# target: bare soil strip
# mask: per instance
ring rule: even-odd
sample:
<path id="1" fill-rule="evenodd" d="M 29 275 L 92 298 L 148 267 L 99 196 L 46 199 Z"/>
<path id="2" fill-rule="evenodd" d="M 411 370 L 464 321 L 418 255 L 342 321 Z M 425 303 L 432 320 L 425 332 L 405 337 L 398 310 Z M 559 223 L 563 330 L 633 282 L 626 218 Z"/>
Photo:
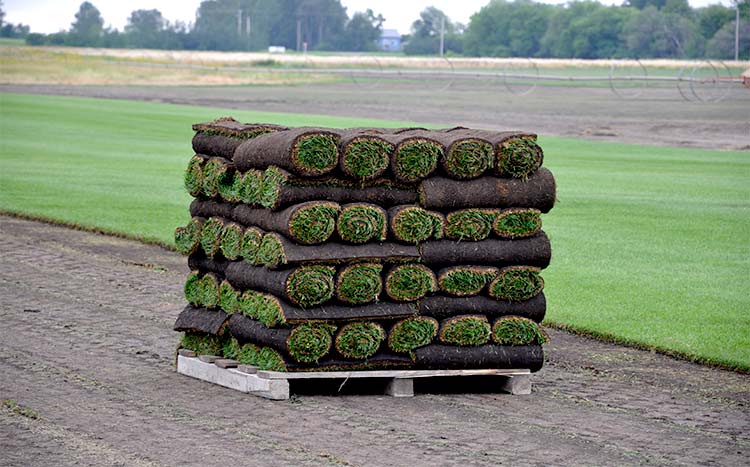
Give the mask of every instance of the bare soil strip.
<path id="1" fill-rule="evenodd" d="M 366 395 L 303 395 L 286 402 L 266 401 L 177 375 L 172 365 L 178 336 L 170 329 L 183 304 L 181 286 L 187 271 L 185 259 L 155 246 L 8 217 L 0 217 L 0 256 L 5 262 L 0 272 L 2 336 L 0 340 L 0 398 L 19 404 L 23 410 L 0 403 L 0 465 L 61 465 L 496 465 L 510 463 L 521 465 L 681 465 L 686 464 L 741 465 L 750 453 L 750 383 L 748 376 L 679 361 L 661 355 L 612 345 L 550 330 L 549 361 L 541 372 L 532 376 L 534 389 L 531 396 L 438 393 L 403 399 Z"/>
<path id="2" fill-rule="evenodd" d="M 724 101 L 716 103 L 683 102 L 676 88 L 645 88 L 640 98 L 618 99 L 609 88 L 577 87 L 539 87 L 528 95 L 511 95 L 498 80 L 489 80 L 477 85 L 457 84 L 444 92 L 428 81 L 421 83 L 382 83 L 367 87 L 346 83 L 297 86 L 136 86 L 0 85 L 0 92 L 8 92 L 124 99 L 261 111 L 300 113 L 421 122 L 445 126 L 462 126 L 495 130 L 525 130 L 548 136 L 564 136 L 584 139 L 665 146 L 750 150 L 750 90 L 738 85 Z"/>

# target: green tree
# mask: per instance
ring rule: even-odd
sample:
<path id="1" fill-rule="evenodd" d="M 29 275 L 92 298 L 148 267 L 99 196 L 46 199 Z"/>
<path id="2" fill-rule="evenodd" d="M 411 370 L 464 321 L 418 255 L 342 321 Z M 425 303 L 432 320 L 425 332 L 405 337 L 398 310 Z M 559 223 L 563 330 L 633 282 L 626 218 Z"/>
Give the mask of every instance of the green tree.
<path id="1" fill-rule="evenodd" d="M 75 15 L 75 20 L 71 25 L 69 36 L 69 41 L 71 45 L 89 46 L 95 46 L 99 45 L 104 34 L 104 21 L 99 10 L 91 3 L 87 1 L 81 4 L 78 11 Z"/>
<path id="2" fill-rule="evenodd" d="M 5 12 L 3 8 L 3 4 L 2 0 L 0 0 L 0 27 L 1 29 L 4 23 Z"/>
<path id="3" fill-rule="evenodd" d="M 686 58 L 702 56 L 705 42 L 696 23 L 689 18 L 682 17 L 676 14 L 659 11 L 654 6 L 649 6 L 631 17 L 623 27 L 623 36 L 628 48 L 628 54 L 635 57 L 672 58 Z"/>
<path id="4" fill-rule="evenodd" d="M 459 25 L 453 23 L 442 11 L 430 5 L 420 13 L 420 18 L 413 23 L 411 27 L 411 32 L 404 46 L 404 52 L 407 54 L 438 54 L 440 50 L 440 36 L 442 27 L 445 27 L 444 44 L 444 51 L 448 52 L 461 53 L 463 49 L 463 39 L 460 33 Z"/>
<path id="5" fill-rule="evenodd" d="M 159 10 L 154 9 L 148 10 L 140 9 L 132 12 L 125 27 L 126 41 L 129 46 L 140 48 L 164 48 L 166 44 L 166 36 L 165 31 L 168 24 Z"/>
<path id="6" fill-rule="evenodd" d="M 624 5 L 627 6 L 633 7 L 637 9 L 642 10 L 650 6 L 659 9 L 663 8 L 668 0 L 626 0 Z"/>
<path id="7" fill-rule="evenodd" d="M 706 57 L 717 59 L 733 59 L 735 47 L 735 21 L 730 21 L 720 28 L 712 38 L 708 42 L 706 48 Z M 750 24 L 746 21 L 741 21 L 739 35 L 739 60 L 750 60 Z"/>
<path id="8" fill-rule="evenodd" d="M 383 15 L 376 16 L 370 8 L 363 12 L 354 13 L 352 17 L 347 23 L 340 42 L 340 49 L 350 51 L 372 51 L 377 49 L 376 42 L 382 32 L 382 24 L 384 21 Z"/>
<path id="9" fill-rule="evenodd" d="M 540 40 L 547 30 L 550 18 L 556 7 L 535 3 L 529 0 L 519 0 L 512 2 L 501 0 L 494 0 L 472 16 L 464 37 L 464 47 L 466 54 L 477 56 L 495 56 L 499 57 L 516 56 L 530 57 L 540 55 Z"/>
<path id="10" fill-rule="evenodd" d="M 236 50 L 240 48 L 240 32 L 238 32 L 238 13 L 241 9 L 239 0 L 205 0 L 200 5 L 196 14 L 194 33 L 199 48 L 203 50 Z"/>
<path id="11" fill-rule="evenodd" d="M 711 39 L 724 25 L 734 20 L 735 16 L 735 13 L 732 8 L 729 8 L 719 4 L 718 4 L 698 9 L 697 12 L 698 24 L 700 28 L 702 36 L 707 39 Z"/>
<path id="12" fill-rule="evenodd" d="M 334 49 L 343 32 L 348 19 L 345 8 L 341 4 L 339 0 L 301 0 L 296 10 L 297 18 L 301 23 L 302 40 L 307 43 L 308 49 L 327 50 Z"/>

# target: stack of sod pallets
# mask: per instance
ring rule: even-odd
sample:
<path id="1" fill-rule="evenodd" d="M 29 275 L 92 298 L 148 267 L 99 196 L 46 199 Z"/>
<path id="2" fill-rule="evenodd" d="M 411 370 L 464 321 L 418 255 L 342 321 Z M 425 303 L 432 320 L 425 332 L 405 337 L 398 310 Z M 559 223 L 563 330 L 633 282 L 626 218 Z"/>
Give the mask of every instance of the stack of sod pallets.
<path id="1" fill-rule="evenodd" d="M 175 231 L 176 248 L 187 256 L 191 272 L 184 287 L 188 304 L 174 326 L 185 333 L 180 346 L 200 354 L 221 356 L 268 371 L 318 371 L 388 369 L 537 369 L 542 367 L 545 334 L 538 324 L 547 310 L 540 271 L 549 264 L 552 249 L 541 227 L 541 214 L 549 211 L 555 203 L 555 178 L 542 166 L 543 154 L 532 133 L 477 131 L 460 127 L 442 130 L 357 128 L 353 129 L 289 128 L 266 124 L 244 124 L 228 118 L 194 126 L 193 156 L 185 174 L 185 186 L 195 198 L 190 207 L 191 222 Z"/>

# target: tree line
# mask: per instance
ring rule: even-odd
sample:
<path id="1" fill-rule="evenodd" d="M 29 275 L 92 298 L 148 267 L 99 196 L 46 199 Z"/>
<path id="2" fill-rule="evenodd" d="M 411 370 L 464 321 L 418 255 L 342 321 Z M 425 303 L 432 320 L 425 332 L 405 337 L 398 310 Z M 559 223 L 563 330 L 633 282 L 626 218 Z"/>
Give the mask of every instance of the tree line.
<path id="1" fill-rule="evenodd" d="M 686 0 L 626 0 L 622 6 L 606 6 L 592 0 L 574 1 L 564 5 L 537 4 L 531 0 L 492 0 L 472 16 L 468 25 L 452 21 L 439 8 L 427 7 L 413 23 L 410 32 L 402 37 L 406 54 L 430 55 L 439 53 L 441 32 L 445 52 L 454 55 L 500 57 L 616 58 L 734 58 L 735 9 L 718 4 L 700 8 L 691 8 Z M 194 23 L 169 22 L 155 9 L 133 11 L 123 31 L 104 27 L 104 20 L 96 7 L 88 1 L 82 3 L 69 30 L 48 35 L 29 33 L 28 26 L 3 24 L 2 2 L 0 2 L 0 32 L 5 37 L 24 37 L 29 45 L 60 45 L 135 48 L 240 51 L 263 50 L 272 45 L 298 50 L 306 46 L 308 50 L 358 51 L 374 51 L 382 30 L 383 16 L 369 10 L 349 16 L 339 0 L 205 0 L 199 5 Z M 750 59 L 750 0 L 734 0 L 740 3 L 740 58 Z"/>

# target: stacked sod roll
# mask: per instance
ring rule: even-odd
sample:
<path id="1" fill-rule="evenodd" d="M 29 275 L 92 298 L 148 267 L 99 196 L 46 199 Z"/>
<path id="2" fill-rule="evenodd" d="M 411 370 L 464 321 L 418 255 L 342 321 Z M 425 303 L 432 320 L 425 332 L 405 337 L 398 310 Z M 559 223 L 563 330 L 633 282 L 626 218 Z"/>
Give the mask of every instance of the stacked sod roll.
<path id="1" fill-rule="evenodd" d="M 539 325 L 547 310 L 541 271 L 550 264 L 551 248 L 540 219 L 555 203 L 555 179 L 543 165 L 543 153 L 533 133 L 491 132 L 458 127 L 444 130 L 355 128 L 346 130 L 310 127 L 288 128 L 267 124 L 243 124 L 227 117 L 212 122 L 194 125 L 193 156 L 188 163 L 184 182 L 194 199 L 190 206 L 191 221 L 175 230 L 176 249 L 187 255 L 191 271 L 185 282 L 187 305 L 174 326 L 184 334 L 180 346 L 201 354 L 220 355 L 263 370 L 312 371 L 396 369 L 541 369 L 546 335 Z"/>

